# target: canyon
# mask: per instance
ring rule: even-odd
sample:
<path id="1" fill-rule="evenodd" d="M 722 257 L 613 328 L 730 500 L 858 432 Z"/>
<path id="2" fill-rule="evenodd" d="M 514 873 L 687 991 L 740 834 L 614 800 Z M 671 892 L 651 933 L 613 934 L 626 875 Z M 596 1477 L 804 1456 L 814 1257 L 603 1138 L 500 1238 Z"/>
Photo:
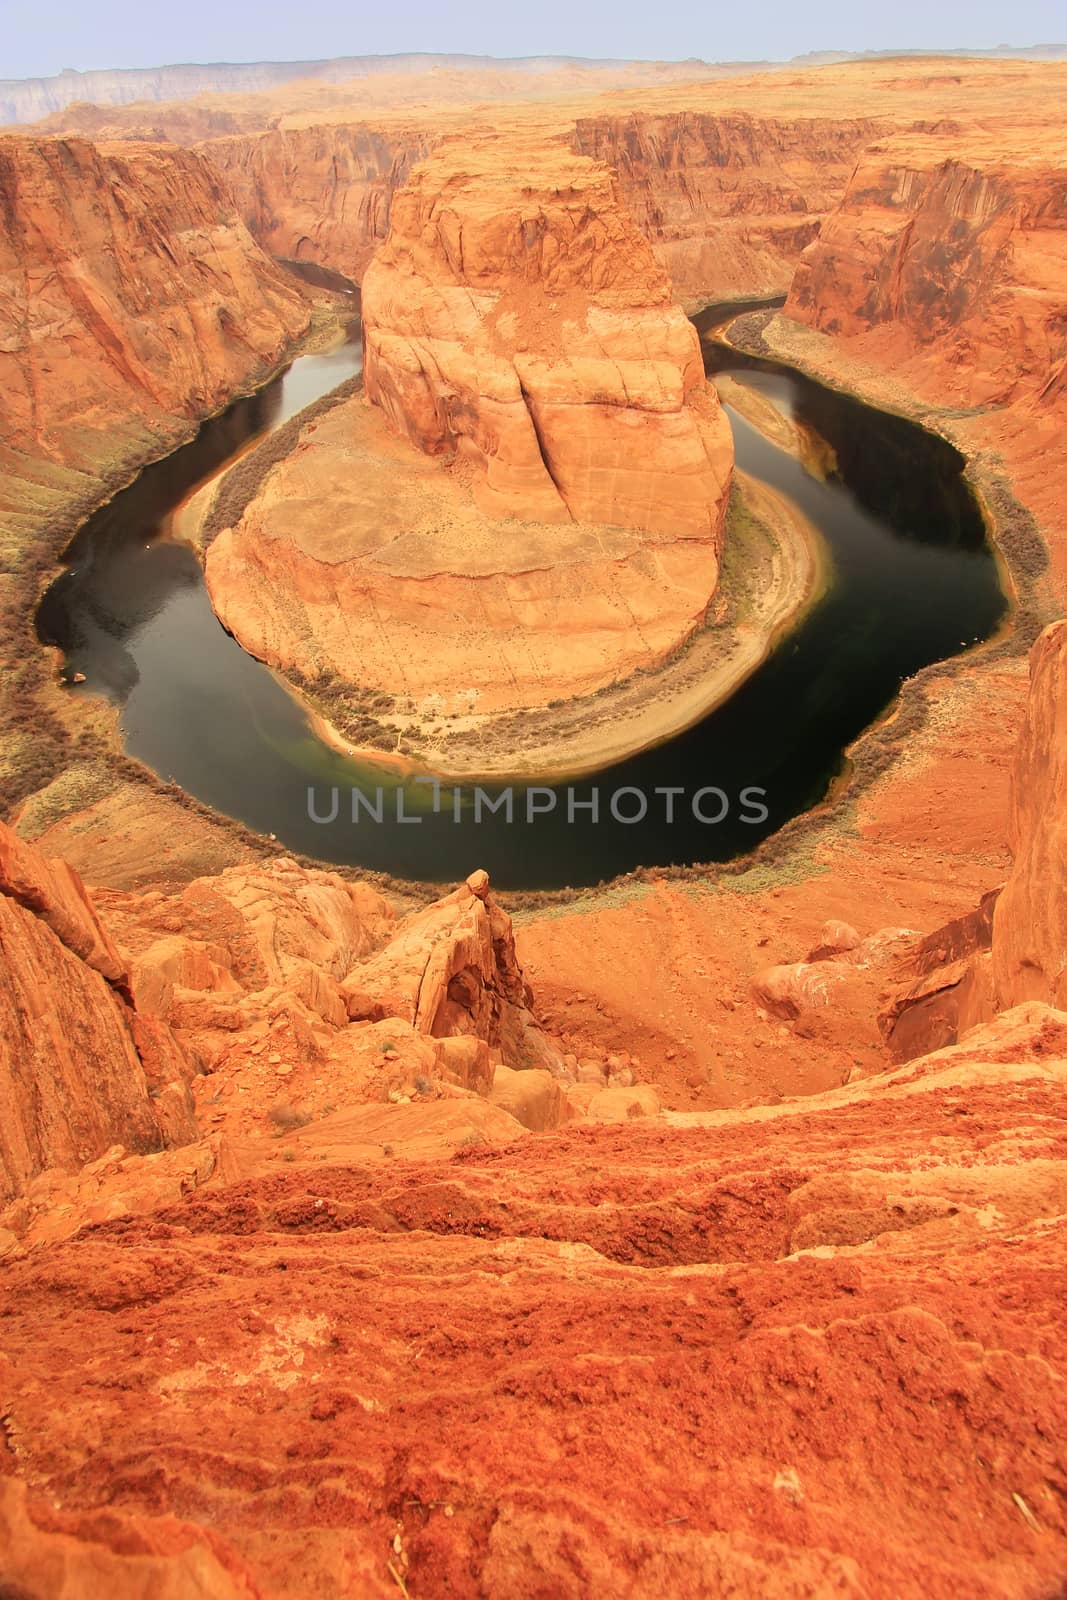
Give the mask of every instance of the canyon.
<path id="1" fill-rule="evenodd" d="M 159 145 L 144 107 L 110 108 L 121 143 L 31 133 L 0 137 L 7 447 L 18 481 L 0 510 L 5 552 L 4 669 L 16 688 L 1 754 L 16 778 L 0 831 L 0 1583 L 21 1594 L 432 1595 L 683 1594 L 1054 1597 L 1067 1572 L 1063 1438 L 1067 874 L 1063 871 L 1067 653 L 1061 435 L 1066 287 L 1062 65 L 949 59 L 883 62 L 581 92 L 565 73 L 555 98 L 472 101 L 354 115 L 352 90 L 285 89 L 259 126 Z M 361 283 L 366 388 L 297 424 L 248 494 L 222 486 L 204 561 L 219 613 L 252 650 L 296 674 L 325 666 L 378 689 L 430 694 L 435 668 L 504 710 L 596 687 L 671 650 L 709 607 L 729 545 L 730 437 L 682 308 L 725 298 L 788 298 L 732 321 L 724 337 L 917 420 L 961 448 L 993 529 L 1014 613 L 992 640 L 911 677 L 826 801 L 733 868 L 658 869 L 552 903 L 495 892 L 466 839 L 433 888 L 327 869 L 199 810 L 120 760 L 107 719 L 59 685 L 26 630 L 36 594 L 87 507 L 346 314 L 340 297 L 303 286 L 273 258 L 311 260 Z M 53 741 L 44 785 L 23 752 Z"/>
<path id="2" fill-rule="evenodd" d="M 1063 177 L 1067 154 L 1060 129 L 1050 128 L 1036 157 L 1031 139 L 1010 130 L 969 130 L 963 142 L 952 131 L 918 140 L 901 136 L 874 145 L 859 162 L 840 206 L 799 263 L 784 317 L 829 335 L 843 359 L 889 372 L 906 394 L 946 415 L 945 421 L 967 449 L 1000 455 L 1022 499 L 1054 533 L 1049 544 L 1058 597 L 1064 596 L 1064 517 L 1050 457 L 1065 419 L 1067 213 Z"/>

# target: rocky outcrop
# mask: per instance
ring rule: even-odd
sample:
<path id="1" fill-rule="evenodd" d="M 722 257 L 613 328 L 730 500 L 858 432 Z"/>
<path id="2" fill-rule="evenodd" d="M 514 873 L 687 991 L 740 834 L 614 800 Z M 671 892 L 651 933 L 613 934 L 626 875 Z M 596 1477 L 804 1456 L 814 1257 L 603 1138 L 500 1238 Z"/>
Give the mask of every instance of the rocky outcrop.
<path id="1" fill-rule="evenodd" d="M 504 1150 L 469 1141 L 453 1159 L 332 1156 L 204 1187 L 182 1201 L 8 1262 L 0 1282 L 6 1358 L 0 1382 L 13 1468 L 40 1500 L 138 1527 L 168 1506 L 210 1533 L 210 1550 L 270 1594 L 337 1591 L 338 1575 L 367 1596 L 443 1594 L 521 1599 L 607 1594 L 777 1597 L 831 1593 L 927 1600 L 1056 1593 L 1067 1558 L 1060 1447 L 1067 1419 L 1058 1373 L 1067 1359 L 1061 1285 L 1065 1257 L 1067 1017 L 1031 1004 L 952 1050 L 829 1095 L 707 1117 L 636 1118 L 517 1138 Z M 381 1108 L 384 1141 L 418 1108 Z"/>
<path id="2" fill-rule="evenodd" d="M 281 668 L 410 701 L 421 724 L 431 726 L 443 715 L 488 715 L 593 693 L 641 668 L 661 664 L 705 619 L 717 571 L 717 541 L 570 522 L 530 522 L 486 515 L 472 500 L 469 465 L 426 455 L 393 435 L 381 414 L 356 396 L 304 432 L 297 452 L 272 470 L 234 528 L 223 530 L 207 552 L 206 577 L 215 610 L 247 650 Z"/>
<path id="3" fill-rule="evenodd" d="M 893 1062 L 907 1061 L 953 1044 L 971 1028 L 990 1019 L 996 1011 L 991 953 L 994 910 L 1000 892 L 998 888 L 985 895 L 976 909 L 957 918 L 920 940 L 891 974 L 878 1023 Z"/>
<path id="4" fill-rule="evenodd" d="M 1002 1009 L 1035 998 L 1067 1009 L 1067 622 L 1058 622 L 1044 632 L 1032 651 L 1030 696 L 1013 775 L 1010 839 L 1014 860 L 1012 871 L 997 904 L 993 924 L 993 969 L 997 1003 Z"/>
<path id="5" fill-rule="evenodd" d="M 894 1060 L 907 1060 L 952 1043 L 995 1014 L 1031 1000 L 1067 1007 L 1067 878 L 1063 869 L 1067 842 L 1067 622 L 1057 622 L 1043 632 L 1031 652 L 1029 696 L 1014 763 L 1009 838 L 1014 863 L 1005 886 L 986 893 L 979 906 L 925 937 L 901 962 L 893 974 L 878 1022 Z"/>
<path id="6" fill-rule="evenodd" d="M 711 595 L 732 464 L 730 428 L 706 382 L 696 333 L 671 301 L 670 286 L 621 200 L 609 169 L 541 142 L 445 141 L 411 175 L 394 200 L 389 238 L 364 276 L 363 295 L 366 393 L 403 436 L 429 455 L 459 454 L 475 468 L 477 501 L 487 513 L 553 522 L 600 523 L 701 539 L 707 547 Z"/>
<path id="7" fill-rule="evenodd" d="M 1067 594 L 1067 520 L 1054 461 L 1067 416 L 1067 150 L 1057 128 L 1041 136 L 1036 125 L 991 130 L 960 124 L 879 141 L 863 153 L 840 205 L 801 258 L 785 310 L 786 317 L 821 331 L 834 341 L 829 369 L 842 376 L 841 361 L 889 379 L 888 403 L 938 408 L 932 417 L 970 453 L 982 452 L 1006 468 L 1018 496 L 1038 518 L 1050 542 L 1054 578 L 1061 598 Z"/>
<path id="8" fill-rule="evenodd" d="M 317 262 L 360 281 L 375 250 L 387 238 L 392 200 L 413 164 L 427 155 L 435 136 L 424 127 L 390 129 L 357 123 L 270 130 L 256 137 L 215 138 L 201 147 L 203 155 L 222 172 L 244 222 L 261 246 L 273 256 Z"/>
<path id="9" fill-rule="evenodd" d="M 74 871 L 62 863 L 47 860 L 0 824 L 0 1199 L 10 1200 L 37 1174 L 52 1166 L 77 1169 L 118 1142 L 135 1151 L 150 1151 L 197 1136 L 188 1086 L 194 1067 L 164 1023 L 138 1014 L 133 1004 L 127 968 Z"/>
<path id="10" fill-rule="evenodd" d="M 171 1516 L 130 1516 L 108 1510 L 87 1513 L 67 1512 L 27 1497 L 25 1484 L 5 1476 L 0 1482 L 0 1581 L 8 1595 L 35 1600 L 41 1595 L 107 1595 L 110 1600 L 184 1600 L 193 1593 L 215 1600 L 262 1600 L 262 1592 L 246 1567 L 215 1534 Z"/>
<path id="11" fill-rule="evenodd" d="M 788 290 L 799 253 L 816 237 L 823 219 L 841 199 L 858 153 L 875 137 L 880 124 L 860 117 L 800 117 L 792 119 L 690 110 L 660 114 L 636 112 L 626 116 L 598 115 L 577 118 L 573 141 L 578 153 L 609 164 L 617 171 L 622 198 L 667 271 L 680 302 L 695 305 L 729 297 L 784 294 Z"/>
<path id="12" fill-rule="evenodd" d="M 393 204 L 390 236 L 363 278 L 366 398 L 348 401 L 306 431 L 295 454 L 270 473 L 234 528 L 223 530 L 209 550 L 205 572 L 216 611 L 246 648 L 275 665 L 412 700 L 418 714 L 493 714 L 585 695 L 667 659 L 705 619 L 716 586 L 733 455 L 728 423 L 704 377 L 699 345 L 606 169 L 553 146 L 501 147 L 487 140 L 450 144 L 416 168 Z"/>
<path id="13" fill-rule="evenodd" d="M 197 422 L 268 372 L 309 321 L 309 306 L 298 286 L 257 246 L 238 217 L 221 177 L 203 158 L 188 150 L 129 145 L 98 147 L 82 140 L 0 136 L 0 463 L 6 482 L 0 498 L 3 522 L 27 530 L 115 479 L 118 474 L 189 435 Z"/>
<path id="14" fill-rule="evenodd" d="M 1067 155 L 1060 161 L 1053 141 L 1046 160 L 1035 164 L 1028 145 L 1016 148 L 1012 136 L 957 129 L 947 135 L 901 136 L 874 144 L 860 158 L 843 199 L 799 264 L 786 307 L 787 315 L 842 338 L 863 341 L 857 348 L 905 361 L 909 381 L 935 399 L 970 406 L 1009 406 L 1025 399 L 1040 408 L 1063 399 L 1067 358 Z"/>

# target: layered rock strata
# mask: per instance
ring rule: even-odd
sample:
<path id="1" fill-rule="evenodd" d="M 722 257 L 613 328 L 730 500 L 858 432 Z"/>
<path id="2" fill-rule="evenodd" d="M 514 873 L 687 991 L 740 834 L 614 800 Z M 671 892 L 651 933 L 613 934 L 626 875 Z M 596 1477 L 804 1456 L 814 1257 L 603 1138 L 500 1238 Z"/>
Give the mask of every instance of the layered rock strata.
<path id="1" fill-rule="evenodd" d="M 990 890 L 976 909 L 929 935 L 903 962 L 895 975 L 879 1022 L 895 1059 L 909 1059 L 954 1040 L 1001 1011 L 1032 999 L 1063 1008 L 1067 1003 L 1067 871 L 1064 866 L 1067 777 L 1067 621 L 1049 626 L 1034 645 L 1030 660 L 1030 691 L 1012 774 L 1009 841 L 1014 861 L 1005 886 Z"/>
<path id="2" fill-rule="evenodd" d="M 247 648 L 275 664 L 466 712 L 508 710 L 584 694 L 668 657 L 703 620 L 717 583 L 732 460 L 730 427 L 704 375 L 697 335 L 670 297 L 669 284 L 621 203 L 610 171 L 558 148 L 487 143 L 450 146 L 417 167 L 394 201 L 389 239 L 365 274 L 363 293 L 367 399 L 340 406 L 305 435 L 295 456 L 274 469 L 236 527 L 222 532 L 207 557 L 207 579 L 218 614 Z"/>
<path id="3" fill-rule="evenodd" d="M 899 399 L 940 408 L 940 420 L 969 452 L 980 452 L 1007 467 L 1018 493 L 1048 532 L 1059 597 L 1067 596 L 1067 526 L 1054 454 L 1067 421 L 1067 146 L 1057 126 L 1045 127 L 1037 147 L 1033 128 L 952 126 L 948 130 L 886 139 L 871 146 L 859 160 L 845 195 L 799 263 L 784 315 L 829 335 L 839 356 L 887 373 Z"/>
<path id="4" fill-rule="evenodd" d="M 1030 697 L 1013 775 L 1010 839 L 1014 859 L 1012 871 L 994 912 L 992 947 L 996 999 L 1002 1009 L 1033 998 L 1067 1009 L 1067 621 L 1051 626 L 1036 643 L 1031 656 Z"/>
<path id="5" fill-rule="evenodd" d="M 736 113 L 692 111 L 578 117 L 573 140 L 576 152 L 611 165 L 617 171 L 622 197 L 671 279 L 677 299 L 692 306 L 729 297 L 786 294 L 800 253 L 817 236 L 823 220 L 841 198 L 858 154 L 877 134 L 879 123 L 858 116 L 777 118 Z"/>
<path id="6" fill-rule="evenodd" d="M 0 822 L 0 1200 L 8 1200 L 40 1172 L 57 1165 L 76 1169 L 118 1143 L 141 1153 L 196 1137 L 188 1084 L 194 1065 L 165 1023 L 135 1007 L 127 963 L 104 928 L 76 873 L 62 862 L 47 860 Z"/>
<path id="7" fill-rule="evenodd" d="M 927 1600 L 1056 1593 L 1067 1551 L 1059 1441 L 1067 1421 L 1059 1373 L 1067 1356 L 1061 1310 L 1067 1156 L 1060 1108 L 1067 1075 L 1067 1017 L 1031 1004 L 963 1044 L 877 1081 L 772 1108 L 519 1138 L 506 1149 L 469 1145 L 452 1161 L 343 1155 L 206 1186 L 185 1199 L 10 1261 L 0 1283 L 5 1332 L 0 1381 L 15 1470 L 52 1507 L 72 1571 L 94 1559 L 118 1596 L 138 1593 L 92 1545 L 94 1512 L 155 1545 L 186 1578 L 194 1524 L 209 1531 L 214 1560 L 273 1596 L 350 1587 L 381 1599 L 398 1592 L 503 1597 L 613 1593 L 765 1597 L 834 1593 Z M 39 1534 L 39 1567 L 16 1501 L 18 1577 L 32 1586 L 58 1552 Z M 172 1507 L 186 1522 L 165 1540 L 152 1522 Z M 216 1593 L 234 1591 L 203 1553 Z"/>
<path id="8" fill-rule="evenodd" d="M 270 130 L 254 137 L 215 138 L 200 147 L 204 157 L 221 172 L 245 224 L 262 247 L 273 256 L 315 261 L 360 281 L 376 248 L 387 238 L 392 198 L 403 184 L 411 167 L 429 151 L 435 138 L 431 130 L 417 125 L 396 129 L 356 123 Z"/>
<path id="9" fill-rule="evenodd" d="M 733 460 L 728 426 L 705 377 L 696 334 L 672 302 L 669 283 L 623 204 L 610 169 L 549 146 L 446 142 L 416 168 L 394 200 L 390 235 L 363 280 L 366 393 L 403 435 L 428 455 L 459 453 L 475 465 L 478 502 L 488 512 L 548 521 L 601 523 L 704 539 L 716 553 Z"/>
<path id="10" fill-rule="evenodd" d="M 0 498 L 0 517 L 11 527 L 30 529 L 49 512 L 189 434 L 194 424 L 267 372 L 309 322 L 309 304 L 295 283 L 261 250 L 244 227 L 217 171 L 193 151 L 129 144 L 98 147 L 84 140 L 0 136 L 0 463 L 6 483 Z"/>
<path id="11" fill-rule="evenodd" d="M 1055 135 L 1039 159 L 1016 136 L 966 128 L 945 135 L 901 136 L 871 144 L 858 162 L 842 199 L 798 264 L 785 314 L 855 344 L 857 349 L 904 365 L 905 375 L 920 392 L 964 406 L 1010 406 L 1024 399 L 1037 407 L 1057 403 L 1065 391 L 1067 284 L 1067 151 Z"/>

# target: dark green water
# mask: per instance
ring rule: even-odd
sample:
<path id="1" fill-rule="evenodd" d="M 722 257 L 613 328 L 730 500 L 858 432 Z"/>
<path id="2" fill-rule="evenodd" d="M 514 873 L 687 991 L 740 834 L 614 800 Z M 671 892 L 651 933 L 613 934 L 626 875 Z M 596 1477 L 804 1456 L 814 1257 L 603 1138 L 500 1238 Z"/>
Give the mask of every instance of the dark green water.
<path id="1" fill-rule="evenodd" d="M 66 650 L 68 670 L 86 674 L 82 691 L 105 694 L 120 704 L 127 751 L 199 799 L 306 854 L 414 878 L 449 881 L 485 866 L 499 886 L 541 888 L 597 883 L 637 866 L 728 860 L 824 798 L 848 744 L 885 710 L 908 675 L 989 635 L 1003 617 L 1006 604 L 978 509 L 961 477 L 963 461 L 950 445 L 775 365 L 734 356 L 704 337 L 707 370 L 740 378 L 831 446 L 839 467 L 832 481 L 820 482 L 731 411 L 738 465 L 792 497 L 823 534 L 833 568 L 827 594 L 725 706 L 665 744 L 573 784 L 569 817 L 567 786 L 511 793 L 511 822 L 499 789 L 487 788 L 502 808 L 494 814 L 469 791 L 442 790 L 436 812 L 432 786 L 408 782 L 399 798 L 388 773 L 338 755 L 316 738 L 302 709 L 270 671 L 246 655 L 216 620 L 193 552 L 168 536 L 175 506 L 247 442 L 359 370 L 356 328 L 351 343 L 331 357 L 304 357 L 266 389 L 206 424 L 194 442 L 144 473 L 83 527 L 69 551 L 70 568 L 44 597 L 38 617 L 39 637 Z M 351 790 L 356 786 L 383 820 L 361 807 L 353 824 Z M 717 307 L 697 321 L 704 333 L 723 313 Z M 597 820 L 585 805 L 597 790 Z"/>

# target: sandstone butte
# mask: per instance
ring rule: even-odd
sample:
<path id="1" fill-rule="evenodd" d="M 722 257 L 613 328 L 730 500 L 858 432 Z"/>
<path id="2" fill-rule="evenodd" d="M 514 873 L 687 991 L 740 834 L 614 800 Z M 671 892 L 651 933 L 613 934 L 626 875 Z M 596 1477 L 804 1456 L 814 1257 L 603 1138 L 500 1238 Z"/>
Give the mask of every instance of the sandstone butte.
<path id="1" fill-rule="evenodd" d="M 389 234 L 362 282 L 365 391 L 316 427 L 209 552 L 206 575 L 216 612 L 247 649 L 281 667 L 315 665 L 352 684 L 420 698 L 448 687 L 484 711 L 521 708 L 596 690 L 668 657 L 702 622 L 716 589 L 732 467 L 730 427 L 705 376 L 697 333 L 671 298 L 670 283 L 621 200 L 611 169 L 565 150 L 501 138 L 479 144 L 451 139 L 415 167 L 393 200 Z M 411 449 L 399 451 L 363 413 L 368 400 Z"/>
<path id="2" fill-rule="evenodd" d="M 881 63 L 508 108 L 514 126 L 574 138 L 580 120 L 615 128 L 616 146 L 574 151 L 615 165 L 624 202 L 686 298 L 792 289 L 787 314 L 757 323 L 766 345 L 873 400 L 918 414 L 966 448 L 993 507 L 1020 603 L 1012 638 L 923 675 L 876 740 L 879 776 L 744 878 L 655 877 L 510 926 L 480 875 L 430 906 L 276 856 L 127 778 L 36 818 L 37 846 L 3 832 L 0 856 L 0 1088 L 4 1198 L 0 1274 L 0 1576 L 14 1594 L 309 1595 L 813 1595 L 1052 1600 L 1067 1577 L 1063 1302 L 1065 1285 L 1063 752 L 1067 624 L 1039 625 L 1063 608 L 1062 466 L 1054 452 L 1062 390 L 1062 68 L 949 60 Z M 329 142 L 363 119 L 341 90 L 323 124 L 286 95 L 288 125 L 223 143 L 288 255 L 278 150 L 320 149 L 290 220 L 299 253 L 360 277 L 415 156 L 379 155 L 331 192 Z M 497 114 L 463 107 L 428 114 L 382 112 L 382 139 L 414 126 L 430 144 Z M 761 134 L 744 152 L 704 125 L 702 165 L 687 128 L 737 111 Z M 840 152 L 833 170 L 808 162 L 816 119 Z M 136 140 L 143 108 L 107 108 Z"/>

